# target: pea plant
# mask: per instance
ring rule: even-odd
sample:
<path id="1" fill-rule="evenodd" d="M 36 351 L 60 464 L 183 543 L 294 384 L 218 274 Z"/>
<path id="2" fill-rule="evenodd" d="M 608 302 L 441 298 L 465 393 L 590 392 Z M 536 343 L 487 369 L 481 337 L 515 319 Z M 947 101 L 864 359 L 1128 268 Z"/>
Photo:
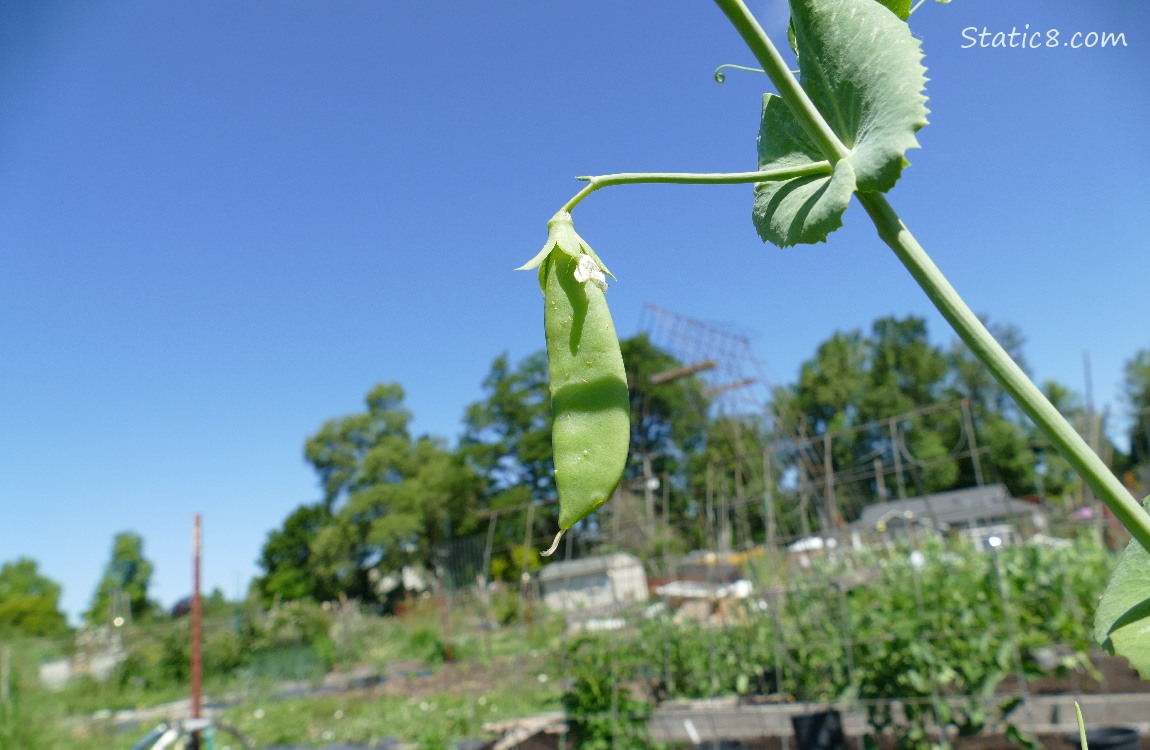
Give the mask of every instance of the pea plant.
<path id="1" fill-rule="evenodd" d="M 553 552 L 563 531 L 601 506 L 620 482 L 628 447 L 627 390 L 618 343 L 605 300 L 607 266 L 574 229 L 572 211 L 591 193 L 610 186 L 646 183 L 715 184 L 754 183 L 753 223 L 761 239 L 781 247 L 822 242 L 839 226 L 852 196 L 865 208 L 883 242 L 888 245 L 952 328 L 1133 536 L 1095 612 L 1095 637 L 1108 649 L 1126 657 L 1145 679 L 1150 676 L 1150 517 L 991 335 L 935 265 L 885 196 L 901 176 L 907 149 L 918 147 L 916 132 L 928 123 L 922 45 L 909 31 L 910 0 L 791 0 L 790 40 L 800 66 L 797 79 L 742 0 L 715 0 L 767 74 L 777 93 L 764 95 L 758 144 L 758 170 L 738 173 L 623 173 L 578 178 L 588 183 L 550 219 L 547 244 L 523 269 L 538 269 L 545 302 L 545 324 L 554 414 L 553 446 L 561 512 Z"/>

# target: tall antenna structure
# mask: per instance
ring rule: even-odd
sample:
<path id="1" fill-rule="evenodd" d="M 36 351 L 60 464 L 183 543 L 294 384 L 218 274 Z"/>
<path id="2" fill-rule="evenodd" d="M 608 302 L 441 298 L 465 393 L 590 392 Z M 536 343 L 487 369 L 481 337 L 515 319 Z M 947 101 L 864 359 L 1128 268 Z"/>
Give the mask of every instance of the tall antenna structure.
<path id="1" fill-rule="evenodd" d="M 809 492 L 800 492 L 799 529 L 781 522 L 776 470 L 772 469 L 772 454 L 779 440 L 799 436 L 779 435 L 785 428 L 774 421 L 768 407 L 774 385 L 767 376 L 765 366 L 756 356 L 749 338 L 730 329 L 683 316 L 649 302 L 644 307 L 640 328 L 647 330 L 650 342 L 690 367 L 692 363 L 706 362 L 712 365 L 695 373 L 706 385 L 704 395 L 709 402 L 698 407 L 708 409 L 719 431 L 711 440 L 721 439 L 733 460 L 724 466 L 708 466 L 706 516 L 721 552 L 729 551 L 733 533 L 741 542 L 739 546 L 750 546 L 751 537 L 764 537 L 770 546 L 780 538 L 810 532 L 806 504 Z M 751 530 L 748 509 L 755 508 L 764 526 L 763 535 Z M 799 455 L 813 477 L 819 465 L 803 452 Z"/>
<path id="2" fill-rule="evenodd" d="M 971 460 L 976 483 L 983 484 L 979 455 L 987 449 L 977 446 L 967 401 L 928 405 L 862 425 L 815 435 L 803 415 L 787 413 L 787 401 L 772 403 L 775 389 L 749 338 L 728 328 L 689 318 L 648 302 L 640 319 L 651 343 L 677 359 L 706 386 L 699 409 L 707 410 L 711 423 L 705 496 L 707 535 L 721 552 L 730 551 L 733 540 L 741 547 L 751 547 L 753 539 L 764 539 L 769 547 L 787 539 L 810 537 L 815 532 L 828 536 L 843 536 L 846 525 L 843 511 L 891 494 L 905 499 L 912 490 L 924 496 L 923 475 L 934 463 Z M 910 449 L 906 436 L 926 417 L 952 425 L 956 441 L 944 455 L 919 459 Z M 835 457 L 834 446 L 865 438 L 872 451 L 845 464 Z M 887 491 L 886 484 L 892 480 L 896 491 Z"/>

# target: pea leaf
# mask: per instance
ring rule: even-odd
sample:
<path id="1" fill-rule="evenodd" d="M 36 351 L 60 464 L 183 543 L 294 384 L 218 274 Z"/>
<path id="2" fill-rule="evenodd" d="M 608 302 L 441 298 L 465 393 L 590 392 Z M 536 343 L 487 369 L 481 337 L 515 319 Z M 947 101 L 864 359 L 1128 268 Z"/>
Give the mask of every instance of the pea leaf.
<path id="1" fill-rule="evenodd" d="M 899 19 L 905 22 L 909 17 L 911 9 L 911 0 L 877 0 L 883 5 L 897 15 Z"/>
<path id="2" fill-rule="evenodd" d="M 911 0 L 876 0 L 898 16 L 900 20 L 907 21 L 911 11 Z M 789 45 L 794 52 L 798 53 L 794 22 L 793 17 L 789 20 L 787 32 Z M 936 0 L 939 2 L 948 2 L 951 0 Z"/>
<path id="3" fill-rule="evenodd" d="M 882 3 L 874 0 L 792 0 L 792 16 L 801 69 L 799 81 L 828 124 L 849 150 L 830 175 L 759 184 L 755 190 L 754 222 L 761 238 L 783 247 L 800 243 L 820 242 L 842 223 L 841 216 L 855 190 L 886 192 L 894 185 L 906 163 L 904 152 L 919 145 L 914 133 L 926 124 L 925 74 L 920 43 L 911 34 L 908 26 Z M 765 95 L 758 144 L 759 170 L 808 164 L 825 158 L 780 97 Z"/>
<path id="4" fill-rule="evenodd" d="M 1125 657 L 1144 679 L 1150 680 L 1150 555 L 1137 540 L 1132 540 L 1127 546 L 1101 599 L 1095 617 L 1095 637 L 1108 652 Z M 1150 496 L 1143 501 L 1143 506 L 1150 512 Z"/>

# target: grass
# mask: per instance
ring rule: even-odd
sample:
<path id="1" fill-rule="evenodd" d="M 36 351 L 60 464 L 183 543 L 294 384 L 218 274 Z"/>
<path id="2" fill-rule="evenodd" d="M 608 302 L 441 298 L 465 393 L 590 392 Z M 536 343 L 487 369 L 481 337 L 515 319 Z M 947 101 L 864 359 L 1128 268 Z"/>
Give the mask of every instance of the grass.
<path id="1" fill-rule="evenodd" d="M 537 611 L 531 625 L 520 622 L 504 627 L 482 628 L 478 616 L 466 616 L 464 607 L 454 608 L 449 641 L 454 663 L 445 663 L 448 643 L 443 638 L 443 621 L 434 601 L 420 601 L 402 618 L 373 616 L 353 610 L 329 612 L 330 632 L 312 645 L 270 648 L 247 656 L 242 666 L 205 674 L 205 695 L 239 697 L 241 702 L 221 715 L 261 746 L 278 743 L 320 745 L 337 742 L 366 743 L 388 737 L 426 747 L 449 746 L 454 740 L 481 736 L 484 723 L 560 709 L 561 681 L 549 676 L 558 672 L 552 658 L 561 643 L 563 620 Z M 16 660 L 11 699 L 0 706 L 0 750 L 89 750 L 132 747 L 159 719 L 119 732 L 113 720 L 116 711 L 157 706 L 188 697 L 185 681 L 163 677 L 161 666 L 172 661 L 171 644 L 181 640 L 183 623 L 159 622 L 124 636 L 139 658 L 120 678 L 101 683 L 86 678 L 74 679 L 61 692 L 50 692 L 39 685 L 38 666 L 44 657 L 58 657 L 69 649 L 60 644 L 47 650 L 43 644 L 12 644 Z M 287 679 L 319 684 L 327 663 L 345 671 L 366 666 L 393 678 L 373 690 L 281 699 L 276 683 Z M 234 628 L 229 619 L 208 640 L 229 648 L 228 635 Z M 405 671 L 424 673 L 420 678 L 406 678 Z M 523 689 L 526 674 L 531 688 Z M 395 665 L 406 665 L 397 675 Z"/>
<path id="2" fill-rule="evenodd" d="M 471 695 L 443 692 L 415 696 L 350 694 L 254 703 L 225 712 L 224 718 L 241 730 L 259 746 L 278 743 L 322 744 L 340 742 L 367 744 L 387 738 L 428 746 L 447 744 L 459 739 L 482 736 L 482 726 L 488 722 L 560 709 L 560 689 L 553 684 L 540 690 L 509 687 Z"/>

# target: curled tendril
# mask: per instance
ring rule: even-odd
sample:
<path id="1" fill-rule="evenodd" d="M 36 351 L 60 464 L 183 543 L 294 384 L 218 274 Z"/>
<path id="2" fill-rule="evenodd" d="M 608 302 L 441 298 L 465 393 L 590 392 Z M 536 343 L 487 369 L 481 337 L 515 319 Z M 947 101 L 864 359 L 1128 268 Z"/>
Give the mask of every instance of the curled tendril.
<path id="1" fill-rule="evenodd" d="M 764 69 L 755 68 L 732 64 L 724 64 L 715 69 L 714 75 L 715 81 L 720 84 L 724 83 L 726 79 L 725 73 L 721 72 L 725 69 L 736 69 L 750 72 L 765 73 Z"/>
<path id="2" fill-rule="evenodd" d="M 728 68 L 741 70 L 749 72 L 762 73 L 766 74 L 764 69 L 754 68 L 731 64 L 725 64 L 720 66 L 715 70 L 714 77 L 716 82 L 720 84 L 725 83 L 726 77 L 722 72 L 723 68 Z M 799 75 L 800 71 L 798 69 L 789 71 L 795 75 Z M 938 2 L 950 2 L 950 0 L 935 0 Z M 586 178 L 577 178 L 581 180 Z"/>

